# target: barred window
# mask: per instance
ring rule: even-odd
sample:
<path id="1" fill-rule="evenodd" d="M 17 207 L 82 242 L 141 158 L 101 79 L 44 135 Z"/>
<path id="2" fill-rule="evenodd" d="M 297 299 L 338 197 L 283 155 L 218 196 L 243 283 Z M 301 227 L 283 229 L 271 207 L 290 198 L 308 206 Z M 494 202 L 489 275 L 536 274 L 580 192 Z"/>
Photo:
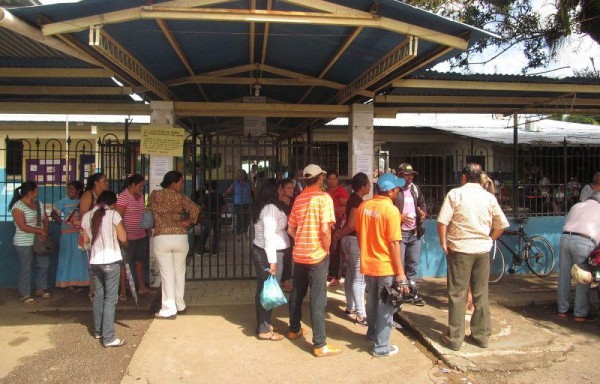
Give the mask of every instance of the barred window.
<path id="1" fill-rule="evenodd" d="M 10 139 L 6 141 L 6 149 L 7 147 L 6 156 L 6 171 L 8 175 L 21 175 L 23 168 L 23 150 L 24 146 L 22 140 L 10 140 Z"/>

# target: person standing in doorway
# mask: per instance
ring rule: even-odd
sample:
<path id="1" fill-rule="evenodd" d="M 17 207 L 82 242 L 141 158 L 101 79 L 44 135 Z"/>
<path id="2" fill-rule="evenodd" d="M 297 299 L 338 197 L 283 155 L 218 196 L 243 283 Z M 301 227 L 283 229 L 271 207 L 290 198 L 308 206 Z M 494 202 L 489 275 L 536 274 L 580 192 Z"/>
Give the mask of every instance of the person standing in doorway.
<path id="1" fill-rule="evenodd" d="M 222 195 L 217 192 L 218 184 L 216 180 L 211 180 L 210 185 L 209 192 L 202 197 L 202 206 L 204 214 L 204 227 L 200 244 L 200 250 L 204 253 L 211 233 L 212 231 L 212 239 L 209 250 L 212 256 L 216 257 L 218 255 L 220 247 L 220 238 L 221 232 L 220 219 L 221 213 L 225 205 L 225 201 Z"/>
<path id="2" fill-rule="evenodd" d="M 441 344 L 457 352 L 461 347 L 465 336 L 465 304 L 469 285 L 473 296 L 474 310 L 471 320 L 471 342 L 482 348 L 487 348 L 492 329 L 491 318 L 488 299 L 488 282 L 490 269 L 489 254 L 493 241 L 498 238 L 509 224 L 495 197 L 482 188 L 480 183 L 482 170 L 480 164 L 470 163 L 462 169 L 461 187 L 452 189 L 446 196 L 437 220 L 440 245 L 446 256 L 448 271 L 447 277 L 449 309 L 448 320 L 448 331 L 440 335 Z"/>
<path id="3" fill-rule="evenodd" d="M 234 199 L 234 209 L 236 220 L 235 234 L 237 241 L 241 241 L 243 234 L 247 233 L 249 227 L 250 209 L 250 205 L 254 191 L 254 187 L 253 183 L 249 182 L 246 170 L 240 169 L 236 178 L 226 191 L 224 195 L 226 196 L 233 193 Z"/>
<path id="4" fill-rule="evenodd" d="M 313 333 L 313 356 L 322 357 L 336 355 L 342 352 L 341 348 L 327 344 L 325 328 L 325 313 L 327 301 L 327 276 L 329 261 L 328 253 L 331 243 L 331 227 L 335 222 L 335 218 L 332 199 L 328 194 L 322 191 L 325 173 L 317 164 L 311 164 L 304 168 L 303 173 L 307 186 L 301 194 L 295 200 L 288 222 L 288 233 L 294 238 L 293 259 L 295 263 L 293 271 L 293 288 L 290 296 L 289 305 L 290 322 L 288 334 L 288 339 L 295 340 L 302 336 L 305 331 L 301 328 L 302 304 L 309 288 L 311 296 L 310 304 Z"/>
<path id="5" fill-rule="evenodd" d="M 340 273 L 340 264 L 341 254 L 339 238 L 334 235 L 340 229 L 345 216 L 346 206 L 349 196 L 346 188 L 339 184 L 339 178 L 338 173 L 334 171 L 327 172 L 327 191 L 333 200 L 336 222 L 334 225 L 332 233 L 333 239 L 330 251 L 330 261 L 328 281 L 330 286 L 335 286 L 339 285 Z"/>
<path id="6" fill-rule="evenodd" d="M 419 175 L 409 163 L 401 163 L 398 169 L 398 177 L 404 179 L 405 183 L 400 192 L 394 200 L 394 204 L 399 210 L 401 214 L 401 228 L 402 232 L 401 253 L 405 270 L 408 280 L 416 281 L 418 274 L 418 267 L 420 256 L 422 238 L 425 232 L 424 221 L 427 215 L 427 209 L 424 195 L 418 186 L 413 183 L 415 175 Z M 420 296 L 416 295 L 412 301 L 412 303 L 418 306 L 423 306 L 426 304 L 424 299 Z"/>

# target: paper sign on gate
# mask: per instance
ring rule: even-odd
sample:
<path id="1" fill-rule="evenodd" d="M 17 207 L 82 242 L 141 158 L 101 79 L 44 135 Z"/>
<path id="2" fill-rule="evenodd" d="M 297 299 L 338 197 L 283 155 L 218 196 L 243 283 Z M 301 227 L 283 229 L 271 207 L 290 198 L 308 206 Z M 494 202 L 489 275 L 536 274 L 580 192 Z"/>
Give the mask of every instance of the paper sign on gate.
<path id="1" fill-rule="evenodd" d="M 181 128 L 177 128 L 167 125 L 149 125 L 141 128 L 141 134 L 140 153 L 154 155 L 164 155 L 178 157 L 183 157 L 183 149 L 185 137 L 185 131 Z"/>

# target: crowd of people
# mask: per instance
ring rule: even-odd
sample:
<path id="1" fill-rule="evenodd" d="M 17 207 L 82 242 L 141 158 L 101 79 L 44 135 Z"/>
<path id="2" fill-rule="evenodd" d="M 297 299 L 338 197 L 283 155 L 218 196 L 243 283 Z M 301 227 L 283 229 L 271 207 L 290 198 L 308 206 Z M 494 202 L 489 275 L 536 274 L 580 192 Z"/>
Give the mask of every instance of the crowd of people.
<path id="1" fill-rule="evenodd" d="M 325 321 L 328 286 L 336 286 L 343 275 L 347 314 L 356 324 L 367 326 L 367 336 L 373 343 L 373 357 L 388 356 L 398 353 L 398 347 L 389 343 L 394 306 L 380 298 L 380 292 L 396 285 L 402 293 L 409 294 L 409 282 L 416 287 L 421 243 L 425 231 L 424 221 L 428 214 L 424 193 L 413 181 L 418 173 L 409 163 L 402 163 L 396 173 L 379 174 L 374 197 L 367 200 L 372 184 L 367 175 L 359 172 L 350 180 L 351 194 L 340 184 L 337 172 L 327 173 L 314 163 L 303 169 L 304 188 L 294 179 L 264 179 L 256 186 L 257 175 L 249 176 L 243 169 L 224 194 L 233 194 L 236 217 L 235 238 L 253 233 L 251 255 L 257 274 L 256 303 L 256 337 L 261 340 L 279 341 L 285 338 L 271 326 L 271 310 L 264 310 L 260 301 L 263 285 L 269 276 L 275 276 L 289 296 L 289 320 L 288 339 L 295 340 L 304 335 L 301 307 L 306 295 L 310 294 L 313 354 L 320 357 L 341 354 L 342 348 L 327 343 Z M 123 261 L 133 264 L 139 295 L 155 293 L 147 284 L 148 244 L 152 243 L 160 271 L 162 300 L 156 319 L 171 320 L 186 312 L 185 291 L 186 261 L 189 251 L 188 230 L 198 222 L 202 206 L 204 229 L 201 236 L 201 248 L 210 243 L 211 254 L 219 253 L 221 213 L 226 202 L 213 181 L 198 204 L 182 194 L 184 179 L 180 172 L 168 171 L 159 188 L 149 195 L 147 207 L 153 218 L 153 229 L 143 229 L 141 224 L 146 208 L 144 193 L 145 181 L 142 175 L 129 175 L 118 196 L 110 190 L 106 175 L 99 173 L 89 176 L 86 188 L 77 180 L 67 184 L 67 196 L 53 206 L 51 217 L 62 226 L 55 286 L 76 292 L 88 286 L 93 307 L 93 334 L 106 348 L 124 345 L 125 341 L 116 337 L 114 329 L 115 306 L 119 300 L 128 300 Z M 449 309 L 448 329 L 439 336 L 443 345 L 459 350 L 465 338 L 465 311 L 471 311 L 471 343 L 486 349 L 491 332 L 491 320 L 488 300 L 489 248 L 509 224 L 495 196 L 495 184 L 478 164 L 470 163 L 461 171 L 461 186 L 447 193 L 437 219 L 440 246 L 446 256 Z M 35 182 L 27 181 L 17 188 L 9 205 L 16 228 L 13 244 L 20 262 L 18 289 L 21 301 L 26 304 L 51 297 L 48 291 L 49 256 L 34 252 L 33 242 L 48 237 L 49 221 L 42 203 L 38 201 L 38 188 Z M 593 182 L 581 190 L 581 203 L 575 205 L 567 218 L 561 242 L 558 307 L 560 316 L 567 314 L 570 280 L 566 273 L 598 244 L 600 230 L 580 217 L 594 213 L 600 200 L 600 171 L 594 175 Z M 590 320 L 585 295 L 590 286 L 578 286 L 575 302 L 575 319 Z M 424 298 L 417 294 L 410 297 L 410 303 L 419 306 L 427 305 Z M 36 278 L 32 288 L 32 271 Z M 254 231 L 247 231 L 251 222 Z"/>

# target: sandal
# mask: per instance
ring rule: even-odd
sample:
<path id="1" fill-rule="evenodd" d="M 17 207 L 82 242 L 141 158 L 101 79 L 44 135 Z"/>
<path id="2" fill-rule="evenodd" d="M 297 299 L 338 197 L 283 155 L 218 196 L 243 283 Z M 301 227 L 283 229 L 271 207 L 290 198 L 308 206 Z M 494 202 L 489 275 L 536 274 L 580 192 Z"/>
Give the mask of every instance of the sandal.
<path id="1" fill-rule="evenodd" d="M 25 304 L 31 304 L 35 303 L 35 300 L 30 296 L 24 296 L 20 298 L 20 301 Z"/>
<path id="2" fill-rule="evenodd" d="M 127 301 L 127 296 L 126 292 L 121 292 L 123 293 L 120 293 L 118 298 L 120 302 L 121 301 Z"/>
<path id="3" fill-rule="evenodd" d="M 284 339 L 283 335 L 280 334 L 275 332 L 267 332 L 269 333 L 260 334 L 262 333 L 257 334 L 257 338 L 260 340 L 279 341 L 283 340 Z"/>
<path id="4" fill-rule="evenodd" d="M 50 293 L 44 290 L 38 290 L 35 295 L 42 298 L 47 299 L 51 297 Z"/>
<path id="5" fill-rule="evenodd" d="M 152 295 L 157 293 L 157 291 L 152 289 L 149 289 L 142 291 L 141 290 L 137 293 L 140 295 Z"/>

